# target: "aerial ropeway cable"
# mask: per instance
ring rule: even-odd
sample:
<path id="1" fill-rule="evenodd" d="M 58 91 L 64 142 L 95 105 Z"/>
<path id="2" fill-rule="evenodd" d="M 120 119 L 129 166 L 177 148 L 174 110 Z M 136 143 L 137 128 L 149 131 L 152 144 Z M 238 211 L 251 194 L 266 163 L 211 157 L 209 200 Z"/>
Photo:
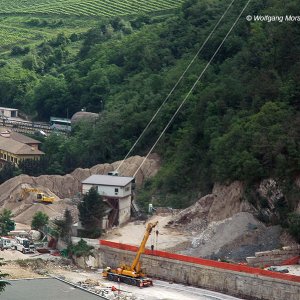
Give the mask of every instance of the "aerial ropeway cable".
<path id="1" fill-rule="evenodd" d="M 173 87 L 160 106 L 155 113 L 142 132 L 130 149 L 126 155 L 120 163 L 115 171 L 117 172 L 124 162 L 126 160 L 145 133 L 156 117 L 161 110 L 164 105 L 168 100 L 184 77 L 186 73 L 190 68 L 212 35 L 223 19 L 224 17 L 235 1 L 236 0 L 232 0 L 220 18 L 211 31 L 207 37 L 186 68 L 178 80 Z"/>
<path id="2" fill-rule="evenodd" d="M 144 158 L 142 162 L 134 174 L 133 177 L 135 177 L 138 172 L 149 156 L 157 144 L 176 116 L 190 95 L 193 91 L 207 69 L 224 43 L 231 32 L 249 4 L 251 0 L 248 0 L 246 4 L 244 6 L 240 13 L 232 25 L 214 53 L 202 71 L 185 97 L 165 127 L 162 131 L 158 138 L 153 145 L 146 156 Z"/>

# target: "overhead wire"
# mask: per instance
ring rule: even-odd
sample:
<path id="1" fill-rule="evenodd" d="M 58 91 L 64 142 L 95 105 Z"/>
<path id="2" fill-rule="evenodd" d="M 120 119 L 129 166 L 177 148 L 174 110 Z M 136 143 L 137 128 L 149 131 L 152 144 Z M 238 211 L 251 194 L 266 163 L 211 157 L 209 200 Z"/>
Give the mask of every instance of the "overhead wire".
<path id="1" fill-rule="evenodd" d="M 155 113 L 150 120 L 140 135 L 132 146 L 119 165 L 115 171 L 118 171 L 121 166 L 122 166 L 124 162 L 128 157 L 131 153 L 140 140 L 144 135 L 147 130 L 161 110 L 164 105 L 168 100 L 184 77 L 186 73 L 190 68 L 212 35 L 223 19 L 224 17 L 235 1 L 236 0 L 232 0 L 222 15 L 209 34 L 188 65 L 182 74 L 169 93 Z"/>
<path id="2" fill-rule="evenodd" d="M 197 84 L 200 80 L 207 69 L 224 43 L 231 32 L 249 4 L 251 0 L 248 0 L 240 13 L 221 42 L 209 61 L 208 62 L 202 71 L 185 97 L 171 118 L 165 127 L 162 131 L 158 138 L 153 145 L 146 156 L 144 158 L 142 162 L 134 174 L 133 177 L 135 177 L 138 172 L 149 156 L 163 135 L 169 127 L 172 122 L 186 101 L 195 88 Z"/>

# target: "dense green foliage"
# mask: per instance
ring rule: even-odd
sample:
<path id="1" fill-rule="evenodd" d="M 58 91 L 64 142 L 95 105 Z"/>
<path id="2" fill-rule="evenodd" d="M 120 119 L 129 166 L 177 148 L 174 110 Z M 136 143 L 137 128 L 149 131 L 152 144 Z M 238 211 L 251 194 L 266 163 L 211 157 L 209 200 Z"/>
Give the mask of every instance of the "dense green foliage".
<path id="1" fill-rule="evenodd" d="M 101 196 L 100 196 L 95 188 L 91 188 L 88 193 L 84 196 L 82 201 L 78 205 L 79 215 L 79 219 L 84 229 L 78 234 L 83 237 L 96 238 L 101 236 L 102 230 L 102 223 L 103 217 L 105 213 L 105 205 L 103 201 Z"/>
<path id="2" fill-rule="evenodd" d="M 0 184 L 1 184 L 7 180 L 13 177 L 21 174 L 20 169 L 19 169 L 14 165 L 12 163 L 8 162 L 9 163 L 4 164 L 2 168 L 0 170 Z"/>
<path id="3" fill-rule="evenodd" d="M 143 15 L 125 20 L 118 17 L 100 21 L 98 25 L 79 37 L 61 33 L 31 49 L 29 53 L 22 56 L 20 64 L 4 65 L 0 70 L 0 91 L 3 107 L 9 104 L 17 107 L 41 120 L 47 120 L 52 115 L 63 117 L 85 108 L 89 111 L 99 113 L 99 119 L 91 125 L 77 124 L 69 138 L 54 135 L 44 141 L 42 150 L 47 153 L 47 165 L 44 170 L 50 173 L 66 173 L 77 167 L 89 167 L 97 163 L 111 162 L 123 158 L 167 95 L 228 5 L 229 1 L 188 0 L 184 3 L 180 12 L 164 19 Z M 228 38 L 192 94 L 155 149 L 163 157 L 163 166 L 158 175 L 146 185 L 139 197 L 144 204 L 153 198 L 156 204 L 184 207 L 193 202 L 200 195 L 210 191 L 214 182 L 228 182 L 238 179 L 251 185 L 263 178 L 272 176 L 287 185 L 300 171 L 300 121 L 299 106 L 300 92 L 298 84 L 300 76 L 299 54 L 300 46 L 300 28 L 296 22 L 247 22 L 243 16 Z M 132 154 L 146 154 L 218 46 L 246 1 L 235 4 L 195 61 Z M 274 15 L 293 15 L 299 6 L 296 0 L 291 1 L 287 4 L 277 0 L 254 1 L 250 4 L 245 14 Z M 76 54 L 69 52 L 74 45 L 81 47 Z M 288 209 L 292 210 L 295 203 L 288 202 Z"/>
<path id="4" fill-rule="evenodd" d="M 288 218 L 289 226 L 289 232 L 294 236 L 298 243 L 300 243 L 300 214 L 298 213 L 291 213 Z"/>
<path id="5" fill-rule="evenodd" d="M 2 273 L 0 270 L 0 293 L 4 291 L 6 286 L 10 284 L 10 283 L 2 279 L 5 277 L 9 275 L 10 274 Z M 2 262 L 3 258 L 0 258 L 0 266 L 2 266 L 5 264 Z"/>
<path id="6" fill-rule="evenodd" d="M 40 211 L 37 211 L 33 217 L 31 224 L 31 228 L 33 229 L 42 231 L 49 222 L 49 216 L 46 214 Z"/>
<path id="7" fill-rule="evenodd" d="M 68 247 L 68 252 L 72 255 L 76 256 L 77 257 L 85 256 L 86 257 L 93 254 L 92 253 L 91 251 L 95 248 L 93 246 L 89 246 L 85 240 L 81 239 L 78 243 L 74 245 L 70 244 Z"/>
<path id="8" fill-rule="evenodd" d="M 0 231 L 1 235 L 5 235 L 4 236 L 8 234 L 8 232 L 15 229 L 15 224 L 13 220 L 12 221 L 13 215 L 11 211 L 7 209 L 3 209 L 3 210 L 0 214 Z"/>
<path id="9" fill-rule="evenodd" d="M 71 232 L 73 223 L 73 219 L 70 210 L 66 209 L 64 213 L 64 215 L 63 219 L 58 219 L 54 220 L 55 228 L 56 232 L 58 233 L 58 237 L 62 238 L 66 243 L 70 243 L 71 241 Z"/>

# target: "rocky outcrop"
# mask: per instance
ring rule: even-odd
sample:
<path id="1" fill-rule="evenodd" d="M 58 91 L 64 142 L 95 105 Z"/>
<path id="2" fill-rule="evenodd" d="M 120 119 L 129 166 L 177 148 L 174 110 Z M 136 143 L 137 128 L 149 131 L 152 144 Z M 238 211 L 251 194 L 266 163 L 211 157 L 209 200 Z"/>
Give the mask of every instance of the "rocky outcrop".
<path id="1" fill-rule="evenodd" d="M 209 222 L 216 221 L 220 221 L 230 217 L 239 212 L 253 212 L 254 210 L 248 202 L 243 198 L 244 190 L 244 186 L 240 181 L 236 181 L 228 185 L 215 184 L 212 193 L 205 196 L 199 199 L 196 203 L 184 210 L 179 213 L 174 219 L 170 225 L 177 226 L 175 225 L 185 224 L 191 228 L 189 229 L 199 229 L 205 227 Z"/>
<path id="2" fill-rule="evenodd" d="M 238 181 L 236 181 L 228 185 L 215 184 L 212 192 L 213 200 L 207 216 L 208 221 L 217 221 L 225 219 L 230 217 L 239 212 L 253 212 L 253 208 L 249 204 L 244 198 L 244 184 Z"/>
<path id="3" fill-rule="evenodd" d="M 95 113 L 88 112 L 82 111 L 76 113 L 72 116 L 71 121 L 72 125 L 77 123 L 80 122 L 90 122 L 90 123 L 94 122 L 99 118 L 99 114 Z"/>

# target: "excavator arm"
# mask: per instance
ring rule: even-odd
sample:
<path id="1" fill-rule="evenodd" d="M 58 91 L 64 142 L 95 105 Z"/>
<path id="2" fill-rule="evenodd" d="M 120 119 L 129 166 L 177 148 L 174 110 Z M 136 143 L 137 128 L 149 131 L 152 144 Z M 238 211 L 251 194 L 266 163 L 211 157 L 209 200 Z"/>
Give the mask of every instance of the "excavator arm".
<path id="1" fill-rule="evenodd" d="M 32 188 L 22 187 L 22 197 L 25 198 L 26 196 L 26 194 L 31 193 L 31 192 L 36 194 L 36 200 L 40 202 L 49 203 L 53 203 L 54 201 L 54 197 L 50 196 L 48 196 L 43 193 L 38 189 L 36 188 Z"/>

